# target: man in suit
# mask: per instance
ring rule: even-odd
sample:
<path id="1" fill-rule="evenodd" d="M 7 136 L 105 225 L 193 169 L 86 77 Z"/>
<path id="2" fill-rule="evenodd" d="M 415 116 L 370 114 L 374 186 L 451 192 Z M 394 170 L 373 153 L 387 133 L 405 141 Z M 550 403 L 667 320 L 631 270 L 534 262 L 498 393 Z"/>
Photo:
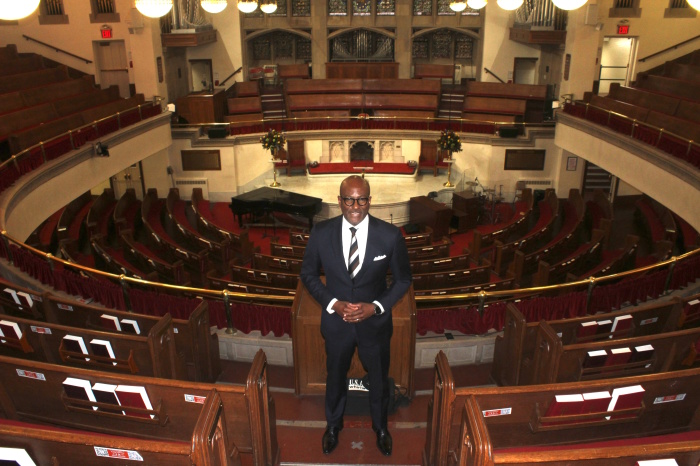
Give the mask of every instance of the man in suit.
<path id="1" fill-rule="evenodd" d="M 367 214 L 371 204 L 370 187 L 368 181 L 359 176 L 350 176 L 341 183 L 338 201 L 342 215 L 317 224 L 312 231 L 305 252 L 300 276 L 303 283 L 322 308 L 321 331 L 324 338 L 327 358 L 327 370 L 325 404 L 327 427 L 322 439 L 323 452 L 328 455 L 337 447 L 339 433 L 343 426 L 343 416 L 347 395 L 347 374 L 356 347 L 360 359 L 369 376 L 369 395 L 372 426 L 377 436 L 377 446 L 384 455 L 391 455 L 392 440 L 387 428 L 387 414 L 390 395 L 388 381 L 390 358 L 390 341 L 393 330 L 391 308 L 407 291 L 412 281 L 407 248 L 399 228 Z M 387 273 L 391 269 L 391 285 L 387 287 Z M 320 278 L 322 269 L 326 278 L 325 285 Z"/>

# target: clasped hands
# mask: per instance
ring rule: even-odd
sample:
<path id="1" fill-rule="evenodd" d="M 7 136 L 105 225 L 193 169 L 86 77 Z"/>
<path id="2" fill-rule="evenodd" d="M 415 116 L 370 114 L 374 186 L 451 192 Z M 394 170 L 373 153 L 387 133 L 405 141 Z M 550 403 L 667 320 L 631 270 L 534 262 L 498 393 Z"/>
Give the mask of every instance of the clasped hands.
<path id="1" fill-rule="evenodd" d="M 346 322 L 355 323 L 362 321 L 371 316 L 374 315 L 374 305 L 371 303 L 352 303 L 345 301 L 336 301 L 333 306 L 333 310 Z"/>

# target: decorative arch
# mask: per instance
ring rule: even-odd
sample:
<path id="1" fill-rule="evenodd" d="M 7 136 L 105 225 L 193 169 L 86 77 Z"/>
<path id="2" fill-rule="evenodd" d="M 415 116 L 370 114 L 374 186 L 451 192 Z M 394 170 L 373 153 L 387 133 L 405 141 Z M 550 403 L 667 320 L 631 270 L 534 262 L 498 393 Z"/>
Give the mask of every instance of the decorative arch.
<path id="1" fill-rule="evenodd" d="M 438 31 L 443 30 L 449 30 L 453 32 L 469 36 L 476 40 L 481 40 L 480 34 L 470 29 L 464 29 L 452 27 L 434 27 L 430 28 L 422 29 L 412 34 L 411 38 L 412 40 L 427 34 L 431 34 Z"/>

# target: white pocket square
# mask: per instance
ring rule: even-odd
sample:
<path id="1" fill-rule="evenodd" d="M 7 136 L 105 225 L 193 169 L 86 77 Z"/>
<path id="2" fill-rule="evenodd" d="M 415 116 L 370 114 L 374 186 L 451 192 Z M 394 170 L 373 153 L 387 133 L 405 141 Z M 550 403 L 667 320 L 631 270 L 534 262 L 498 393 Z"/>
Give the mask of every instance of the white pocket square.
<path id="1" fill-rule="evenodd" d="M 381 256 L 377 256 L 372 260 L 377 261 L 382 260 L 386 258 L 386 255 L 379 255 Z"/>

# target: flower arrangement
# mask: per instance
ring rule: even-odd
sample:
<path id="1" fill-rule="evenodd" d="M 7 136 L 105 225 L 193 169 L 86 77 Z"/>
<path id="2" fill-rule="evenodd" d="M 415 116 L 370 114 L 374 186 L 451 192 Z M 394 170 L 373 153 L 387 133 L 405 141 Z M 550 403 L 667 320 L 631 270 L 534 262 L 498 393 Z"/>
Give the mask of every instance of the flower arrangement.
<path id="1" fill-rule="evenodd" d="M 440 137 L 437 141 L 438 148 L 441 150 L 447 150 L 451 152 L 459 152 L 461 149 L 461 142 L 459 136 L 454 132 L 450 130 L 443 130 Z"/>
<path id="2" fill-rule="evenodd" d="M 273 154 L 285 145 L 286 140 L 283 134 L 271 128 L 265 135 L 260 138 L 260 142 L 262 143 L 262 147 L 266 150 L 270 150 Z"/>

